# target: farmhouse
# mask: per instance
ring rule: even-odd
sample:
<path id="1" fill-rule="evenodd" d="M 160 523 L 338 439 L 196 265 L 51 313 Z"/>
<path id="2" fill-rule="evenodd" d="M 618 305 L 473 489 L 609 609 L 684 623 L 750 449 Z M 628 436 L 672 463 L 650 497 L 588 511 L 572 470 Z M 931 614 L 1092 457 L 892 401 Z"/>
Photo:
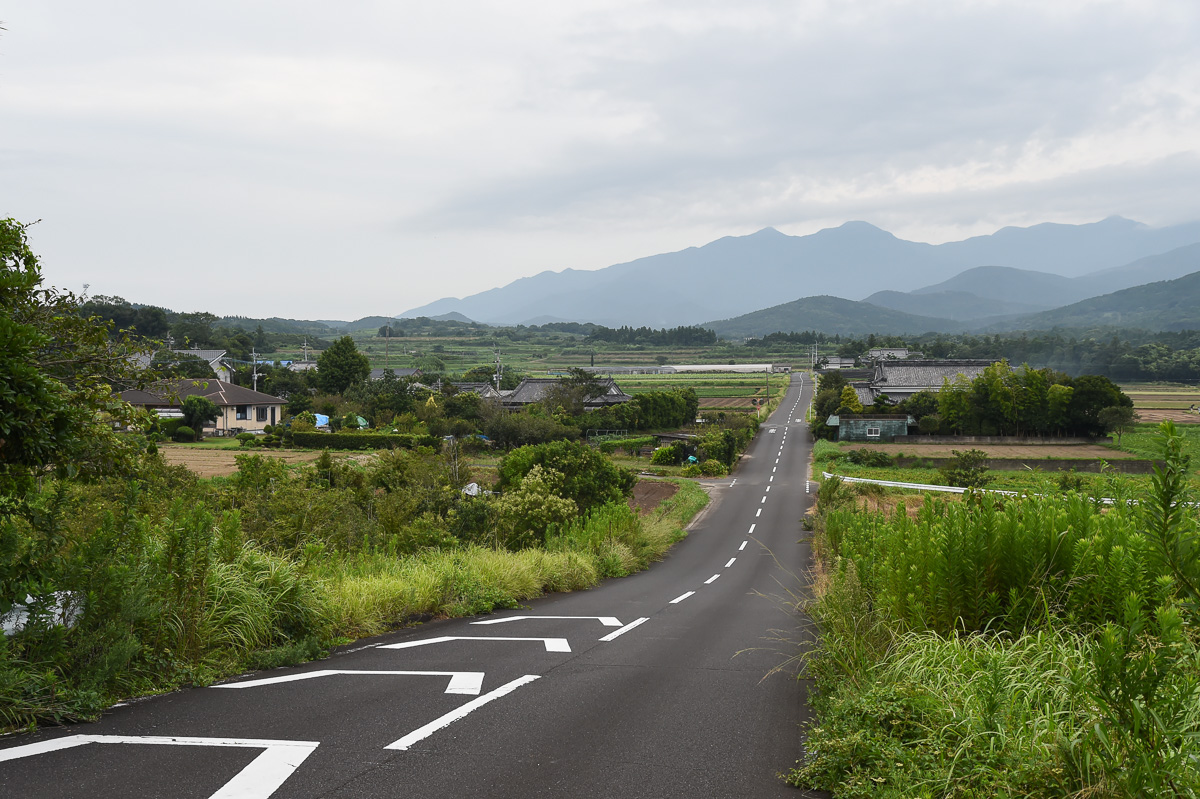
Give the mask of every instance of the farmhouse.
<path id="1" fill-rule="evenodd" d="M 873 402 L 880 394 L 885 394 L 894 402 L 902 401 L 921 391 L 938 392 L 946 379 L 953 382 L 958 375 L 964 375 L 968 380 L 973 379 L 993 362 L 986 360 L 884 360 L 877 362 L 869 385 Z"/>
<path id="2" fill-rule="evenodd" d="M 419 377 L 423 374 L 419 368 L 391 368 L 387 369 L 381 368 L 376 368 L 371 370 L 368 379 L 373 381 L 383 379 L 386 372 L 392 372 L 396 378 L 415 378 Z"/>
<path id="3" fill-rule="evenodd" d="M 912 416 L 897 414 L 844 414 L 829 416 L 826 423 L 829 427 L 838 427 L 838 441 L 888 441 L 908 435 L 908 427 L 917 424 Z"/>
<path id="4" fill-rule="evenodd" d="M 500 391 L 500 403 L 505 409 L 517 410 L 545 399 L 551 390 L 560 385 L 561 381 L 555 378 L 526 378 L 513 391 Z M 632 397 L 621 390 L 611 378 L 597 380 L 597 385 L 604 389 L 604 393 L 596 397 L 586 400 L 583 407 L 587 410 L 592 410 L 629 401 Z"/>
<path id="5" fill-rule="evenodd" d="M 121 399 L 134 406 L 167 415 L 172 411 L 178 412 L 182 407 L 183 400 L 192 395 L 205 396 L 217 406 L 219 413 L 217 420 L 208 429 L 224 435 L 237 432 L 262 430 L 268 424 L 274 425 L 282 420 L 285 400 L 220 380 L 195 380 L 181 379 L 161 382 L 149 390 L 128 390 L 120 393 Z"/>

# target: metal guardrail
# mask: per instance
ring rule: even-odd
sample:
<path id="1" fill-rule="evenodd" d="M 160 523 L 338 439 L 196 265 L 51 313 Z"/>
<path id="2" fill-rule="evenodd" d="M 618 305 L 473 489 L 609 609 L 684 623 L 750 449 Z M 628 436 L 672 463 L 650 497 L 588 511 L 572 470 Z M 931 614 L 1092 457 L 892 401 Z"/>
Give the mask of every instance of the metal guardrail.
<path id="1" fill-rule="evenodd" d="M 1009 496 L 1021 496 L 1023 492 L 995 489 L 969 489 L 960 487 L 926 484 L 920 484 L 878 480 L 844 476 L 822 471 L 824 479 L 836 478 L 846 483 L 860 483 L 878 485 L 885 487 L 905 488 L 922 491 L 963 494 L 969 490 L 973 490 L 984 493 L 991 493 Z M 1102 497 L 1096 499 L 1104 504 L 1109 505 L 1115 504 L 1116 500 Z M 1138 504 L 1136 500 L 1129 500 L 1129 504 Z M 1030 494 L 1034 496 L 1045 496 L 1042 494 Z M 1195 507 L 1195 502 L 1189 505 Z"/>

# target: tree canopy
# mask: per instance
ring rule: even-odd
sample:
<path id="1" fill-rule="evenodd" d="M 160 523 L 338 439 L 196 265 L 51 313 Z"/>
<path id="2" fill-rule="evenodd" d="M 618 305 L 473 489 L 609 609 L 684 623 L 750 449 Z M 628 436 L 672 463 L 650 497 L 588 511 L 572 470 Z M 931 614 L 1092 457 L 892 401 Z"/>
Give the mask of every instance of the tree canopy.
<path id="1" fill-rule="evenodd" d="M 333 394 L 342 394 L 350 387 L 366 380 L 370 373 L 370 362 L 366 355 L 358 351 L 353 339 L 349 336 L 343 336 L 322 352 L 317 361 L 317 380 L 320 390 Z"/>
<path id="2" fill-rule="evenodd" d="M 29 487 L 36 476 L 51 470 L 82 474 L 114 472 L 129 464 L 137 449 L 132 439 L 114 434 L 112 423 L 131 424 L 137 414 L 113 392 L 136 385 L 139 378 L 131 356 L 134 348 L 123 338 L 109 340 L 107 322 L 79 314 L 79 300 L 71 293 L 43 287 L 39 259 L 29 248 L 25 225 L 8 218 L 0 222 L 0 506 L 0 512 L 12 510 L 15 499 Z"/>

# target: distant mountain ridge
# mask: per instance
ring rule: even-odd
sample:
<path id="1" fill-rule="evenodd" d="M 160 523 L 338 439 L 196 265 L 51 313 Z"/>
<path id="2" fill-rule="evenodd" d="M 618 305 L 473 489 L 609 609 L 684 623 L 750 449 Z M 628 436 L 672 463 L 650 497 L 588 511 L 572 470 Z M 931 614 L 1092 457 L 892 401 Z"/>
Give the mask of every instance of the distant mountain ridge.
<path id="1" fill-rule="evenodd" d="M 721 338 L 733 339 L 762 336 L 774 332 L 800 332 L 810 330 L 820 331 L 828 335 L 860 335 L 869 332 L 885 335 L 919 334 L 931 332 L 962 332 L 968 327 L 963 323 L 948 319 L 933 318 L 906 313 L 860 301 L 853 301 L 826 295 L 803 298 L 730 319 L 708 322 L 701 325 L 712 330 Z"/>
<path id="2" fill-rule="evenodd" d="M 1031 313 L 1069 305 L 1088 298 L 1152 282 L 1175 279 L 1200 269 L 1200 243 L 1178 248 L 1162 254 L 1145 257 L 1123 266 L 1101 270 L 1076 278 L 1041 272 L 994 266 L 986 266 L 969 269 L 941 283 L 907 292 L 878 292 L 867 298 L 869 302 L 905 312 L 973 321 L 995 316 Z"/>
<path id="3" fill-rule="evenodd" d="M 902 240 L 866 222 L 852 222 L 805 236 L 789 236 L 769 227 L 747 236 L 721 238 L 706 245 L 643 258 L 593 271 L 546 272 L 463 298 L 447 298 L 404 312 L 400 317 L 435 316 L 455 312 L 482 323 L 513 324 L 548 318 L 603 324 L 668 327 L 736 317 L 776 305 L 781 297 L 831 295 L 856 299 L 887 291 L 909 293 L 915 285 L 930 288 L 975 267 L 996 266 L 1034 272 L 1048 272 L 1064 280 L 1105 271 L 1119 273 L 1133 262 L 1200 242 L 1200 222 L 1155 229 L 1117 216 L 1084 225 L 1045 224 L 1026 228 L 1005 228 L 993 234 L 937 245 Z"/>

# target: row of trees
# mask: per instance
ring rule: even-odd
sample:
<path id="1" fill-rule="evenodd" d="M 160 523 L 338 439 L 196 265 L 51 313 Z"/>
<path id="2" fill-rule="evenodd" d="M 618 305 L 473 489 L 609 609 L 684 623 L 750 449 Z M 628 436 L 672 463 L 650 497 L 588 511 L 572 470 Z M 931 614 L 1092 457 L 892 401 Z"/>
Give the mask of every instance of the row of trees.
<path id="1" fill-rule="evenodd" d="M 1109 378 L 1098 375 L 1071 376 L 1048 369 L 1035 369 L 1025 364 L 1015 370 L 1005 361 L 997 361 L 972 380 L 963 375 L 944 383 L 940 390 L 920 392 L 897 404 L 881 394 L 873 405 L 864 407 L 846 378 L 836 371 L 822 375 L 814 404 L 815 420 L 811 428 L 815 437 L 834 439 L 838 431 L 824 423 L 830 415 L 848 413 L 903 413 L 914 417 L 922 433 L 968 435 L 1063 435 L 1096 436 L 1128 426 L 1134 419 L 1132 400 Z"/>

